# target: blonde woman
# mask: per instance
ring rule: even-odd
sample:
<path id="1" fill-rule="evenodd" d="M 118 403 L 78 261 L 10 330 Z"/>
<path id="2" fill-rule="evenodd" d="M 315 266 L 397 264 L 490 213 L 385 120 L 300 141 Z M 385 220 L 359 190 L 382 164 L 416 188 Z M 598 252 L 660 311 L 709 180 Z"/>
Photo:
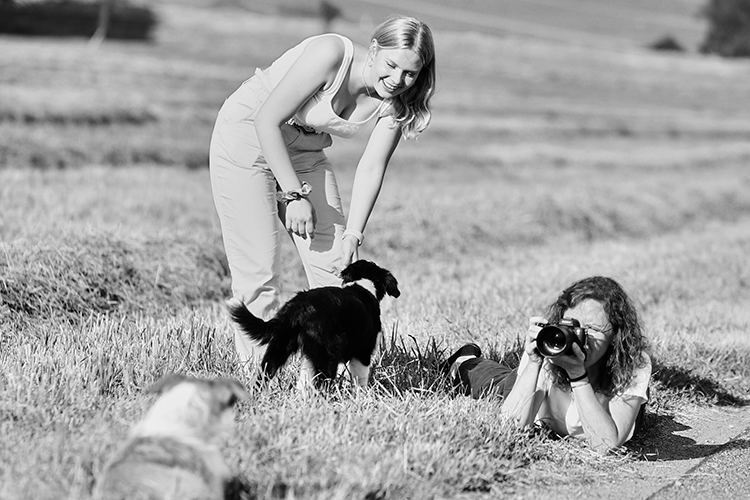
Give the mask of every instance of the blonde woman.
<path id="1" fill-rule="evenodd" d="M 339 34 L 312 36 L 286 52 L 266 69 L 259 69 L 226 100 L 218 115 L 210 145 L 211 184 L 232 279 L 233 301 L 242 301 L 254 315 L 268 320 L 279 307 L 279 249 L 284 229 L 291 236 L 299 254 L 311 288 L 341 284 L 337 272 L 358 258 L 358 248 L 363 242 L 366 225 L 375 204 L 389 162 L 402 136 L 410 140 L 426 129 L 430 121 L 430 102 L 435 86 L 435 59 L 432 33 L 426 25 L 412 17 L 391 17 L 378 27 L 368 45 L 359 45 Z M 348 219 L 344 215 L 335 176 L 324 149 L 332 144 L 331 135 L 350 139 L 375 122 L 356 170 Z M 263 352 L 235 331 L 235 344 L 241 361 L 257 361 Z"/>

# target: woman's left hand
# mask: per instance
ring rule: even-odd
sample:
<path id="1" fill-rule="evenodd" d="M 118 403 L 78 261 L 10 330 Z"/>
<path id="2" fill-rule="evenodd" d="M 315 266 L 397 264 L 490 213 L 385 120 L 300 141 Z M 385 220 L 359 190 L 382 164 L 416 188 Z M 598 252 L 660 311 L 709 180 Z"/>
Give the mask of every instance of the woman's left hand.
<path id="1" fill-rule="evenodd" d="M 345 235 L 342 240 L 342 269 L 346 268 L 350 264 L 358 260 L 358 252 L 359 242 L 356 237 L 349 235 Z"/>
<path id="2" fill-rule="evenodd" d="M 582 348 L 578 344 L 574 343 L 571 347 L 573 352 L 571 355 L 565 355 L 553 358 L 550 358 L 550 362 L 564 369 L 570 378 L 578 378 L 586 373 L 585 363 L 586 355 Z"/>

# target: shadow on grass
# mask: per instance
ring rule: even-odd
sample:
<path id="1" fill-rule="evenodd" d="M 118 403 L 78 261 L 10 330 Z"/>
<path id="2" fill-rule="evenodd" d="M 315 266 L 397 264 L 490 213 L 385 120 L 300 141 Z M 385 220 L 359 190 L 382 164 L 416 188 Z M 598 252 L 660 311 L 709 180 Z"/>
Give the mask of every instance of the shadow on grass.
<path id="1" fill-rule="evenodd" d="M 225 488 L 224 500 L 255 500 L 259 498 L 267 498 L 283 500 L 289 498 L 294 498 L 294 491 L 290 485 L 282 481 L 277 481 L 270 487 L 270 491 L 263 490 L 259 493 L 259 485 L 254 484 L 239 476 L 235 476 L 230 479 Z M 363 500 L 382 500 L 387 497 L 385 490 L 374 490 L 365 494 Z"/>
<path id="2" fill-rule="evenodd" d="M 682 393 L 686 393 L 715 402 L 716 406 L 723 406 L 742 407 L 750 405 L 750 400 L 741 398 L 733 394 L 726 388 L 716 381 L 696 375 L 689 369 L 677 366 L 665 364 L 657 359 L 653 359 L 653 367 L 652 382 L 660 383 L 664 389 Z"/>
<path id="3" fill-rule="evenodd" d="M 291 488 L 288 484 L 282 481 L 277 481 L 270 487 L 270 491 L 262 490 L 262 495 L 259 491 L 259 485 L 251 482 L 240 476 L 233 476 L 226 485 L 225 488 L 224 500 L 255 500 L 259 498 L 284 499 L 290 498 Z"/>
<path id="4" fill-rule="evenodd" d="M 424 346 L 420 346 L 415 337 L 410 335 L 406 341 L 398 332 L 398 325 L 394 325 L 389 338 L 384 338 L 377 370 L 373 370 L 373 383 L 388 394 L 401 394 L 405 392 L 422 392 L 433 393 L 444 392 L 449 389 L 447 378 L 444 372 L 444 361 L 447 356 L 446 349 L 433 338 Z"/>
<path id="5" fill-rule="evenodd" d="M 235 476 L 230 479 L 225 488 L 224 500 L 253 500 L 258 498 L 257 491 L 257 487 L 250 484 L 245 480 L 239 476 Z"/>
<path id="6" fill-rule="evenodd" d="M 644 460 L 651 461 L 660 460 L 664 461 L 685 460 L 708 457 L 721 449 L 750 449 L 750 440 L 746 439 L 747 431 L 741 436 L 727 443 L 717 444 L 697 444 L 694 439 L 677 434 L 692 428 L 676 421 L 673 416 L 665 415 L 659 415 L 646 413 L 644 429 L 625 445 L 628 450 L 638 455 Z"/>
<path id="7" fill-rule="evenodd" d="M 659 460 L 686 460 L 705 457 L 713 453 L 721 447 L 721 445 L 698 445 L 694 439 L 676 434 L 691 429 L 691 427 L 678 422 L 670 415 L 661 415 L 646 413 L 643 429 L 630 441 L 626 444 L 626 448 L 639 456 L 644 460 L 652 461 Z"/>

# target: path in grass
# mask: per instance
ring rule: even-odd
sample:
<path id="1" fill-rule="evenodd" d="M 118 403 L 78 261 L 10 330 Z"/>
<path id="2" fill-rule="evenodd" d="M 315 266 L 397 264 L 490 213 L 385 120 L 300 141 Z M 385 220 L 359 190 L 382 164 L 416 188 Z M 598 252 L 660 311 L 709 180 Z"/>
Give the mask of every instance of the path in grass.
<path id="1" fill-rule="evenodd" d="M 747 438 L 750 431 L 750 406 L 738 407 L 692 407 L 668 416 L 657 417 L 655 439 L 642 450 L 647 460 L 633 462 L 592 482 L 579 485 L 551 486 L 529 489 L 518 498 L 554 498 L 561 500 L 580 498 L 611 500 L 656 500 L 697 498 L 696 492 L 705 491 L 709 484 L 718 485 L 726 489 L 727 497 L 717 491 L 711 498 L 736 498 L 730 491 L 750 491 L 750 475 L 738 473 L 738 467 L 748 468 L 750 461 L 750 449 Z"/>
<path id="2" fill-rule="evenodd" d="M 682 500 L 688 498 L 734 499 L 746 497 L 750 489 L 750 428 L 747 428 L 742 434 L 715 453 L 701 462 L 698 466 L 690 470 L 683 478 L 660 490 L 648 500 Z"/>

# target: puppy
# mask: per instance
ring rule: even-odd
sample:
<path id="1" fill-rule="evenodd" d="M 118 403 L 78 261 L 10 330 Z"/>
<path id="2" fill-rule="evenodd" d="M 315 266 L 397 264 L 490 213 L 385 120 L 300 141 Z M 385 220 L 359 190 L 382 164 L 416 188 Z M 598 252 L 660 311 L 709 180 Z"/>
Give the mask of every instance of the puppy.
<path id="1" fill-rule="evenodd" d="M 263 370 L 260 376 L 266 380 L 272 378 L 294 352 L 301 352 L 302 364 L 298 388 L 303 389 L 313 384 L 319 387 L 324 381 L 335 379 L 339 363 L 348 363 L 351 379 L 359 388 L 367 385 L 370 363 L 381 329 L 380 302 L 386 294 L 396 298 L 400 295 L 397 281 L 390 272 L 369 261 L 358 260 L 341 271 L 342 287 L 323 287 L 300 292 L 284 305 L 273 318 L 266 322 L 254 316 L 243 304 L 236 300 L 229 301 L 229 313 L 245 335 L 267 347 L 261 363 Z"/>
<path id="2" fill-rule="evenodd" d="M 94 491 L 94 498 L 104 500 L 145 499 L 224 500 L 225 487 L 230 478 L 230 471 L 219 451 L 218 443 L 231 432 L 234 426 L 234 403 L 239 399 L 248 399 L 248 393 L 238 381 L 224 379 L 206 380 L 170 375 L 157 382 L 149 391 L 161 395 L 144 419 L 132 429 L 130 440 L 108 461 Z"/>

